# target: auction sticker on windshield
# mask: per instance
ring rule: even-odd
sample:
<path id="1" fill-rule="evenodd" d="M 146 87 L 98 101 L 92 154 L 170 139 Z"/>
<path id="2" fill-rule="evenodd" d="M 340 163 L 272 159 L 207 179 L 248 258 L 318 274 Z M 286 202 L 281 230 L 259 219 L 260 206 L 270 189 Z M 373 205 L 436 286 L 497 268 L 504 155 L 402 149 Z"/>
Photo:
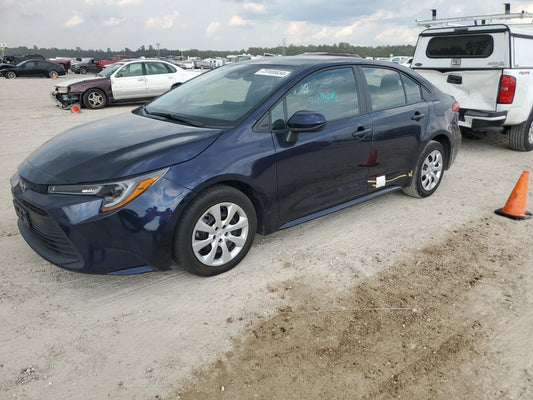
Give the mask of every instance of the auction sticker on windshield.
<path id="1" fill-rule="evenodd" d="M 255 71 L 255 75 L 260 75 L 276 77 L 284 78 L 290 75 L 291 71 L 280 70 L 274 69 L 261 69 L 256 72 Z"/>

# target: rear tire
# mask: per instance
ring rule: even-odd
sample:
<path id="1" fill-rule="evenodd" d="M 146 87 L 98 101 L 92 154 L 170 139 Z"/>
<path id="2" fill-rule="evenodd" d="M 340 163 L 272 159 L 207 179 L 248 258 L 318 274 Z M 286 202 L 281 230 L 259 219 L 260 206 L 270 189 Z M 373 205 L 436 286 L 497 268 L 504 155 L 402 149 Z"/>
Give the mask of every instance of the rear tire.
<path id="1" fill-rule="evenodd" d="M 521 124 L 510 127 L 509 132 L 509 136 L 510 148 L 514 150 L 521 151 L 529 151 L 533 150 L 533 110 L 532 110 L 527 120 Z"/>
<path id="2" fill-rule="evenodd" d="M 173 255 L 175 260 L 180 267 L 196 275 L 207 277 L 216 275 L 227 271 L 234 267 L 245 257 L 251 246 L 255 235 L 257 224 L 256 212 L 250 199 L 242 192 L 232 187 L 224 185 L 217 185 L 206 190 L 197 196 L 184 211 L 178 222 L 174 236 Z"/>
<path id="3" fill-rule="evenodd" d="M 56 79 L 58 76 L 58 72 L 54 70 L 53 70 L 51 71 L 50 71 L 48 75 L 50 77 L 48 78 Z"/>
<path id="4" fill-rule="evenodd" d="M 410 196 L 420 198 L 429 196 L 435 192 L 440 184 L 444 173 L 445 159 L 445 152 L 443 147 L 438 141 L 430 141 L 420 156 L 410 184 L 402 189 L 404 193 Z"/>

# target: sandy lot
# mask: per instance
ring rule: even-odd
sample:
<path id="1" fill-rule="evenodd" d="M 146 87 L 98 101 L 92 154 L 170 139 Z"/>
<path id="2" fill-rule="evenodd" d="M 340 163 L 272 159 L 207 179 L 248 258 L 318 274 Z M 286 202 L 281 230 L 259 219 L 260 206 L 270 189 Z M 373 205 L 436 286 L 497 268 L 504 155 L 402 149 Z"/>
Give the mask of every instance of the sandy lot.
<path id="1" fill-rule="evenodd" d="M 91 276 L 64 271 L 44 261 L 29 248 L 18 233 L 8 181 L 19 163 L 36 147 L 63 130 L 82 123 L 131 110 L 133 106 L 110 107 L 99 111 L 84 110 L 77 114 L 58 109 L 49 96 L 54 80 L 33 79 L 0 80 L 0 113 L 2 125 L 0 157 L 0 399 L 248 399 L 252 398 L 329 399 L 533 399 L 533 267 L 533 221 L 514 221 L 494 215 L 494 209 L 502 207 L 522 171 L 532 169 L 533 154 L 508 150 L 505 136 L 496 135 L 480 140 L 465 140 L 455 165 L 447 172 L 438 191 L 430 198 L 419 200 L 395 193 L 266 237 L 258 237 L 243 264 L 223 275 L 205 280 L 185 273 L 166 272 L 129 276 Z"/>

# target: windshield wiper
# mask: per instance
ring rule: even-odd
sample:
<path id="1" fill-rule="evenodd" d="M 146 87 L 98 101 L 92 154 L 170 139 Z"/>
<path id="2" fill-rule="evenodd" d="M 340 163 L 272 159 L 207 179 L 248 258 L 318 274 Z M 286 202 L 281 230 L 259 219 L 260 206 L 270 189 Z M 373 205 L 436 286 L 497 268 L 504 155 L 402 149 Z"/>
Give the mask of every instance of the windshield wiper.
<path id="1" fill-rule="evenodd" d="M 196 127 L 204 127 L 206 126 L 202 123 L 190 118 L 182 116 L 178 114 L 171 113 L 161 112 L 148 111 L 146 107 L 147 106 L 143 106 L 143 109 L 146 114 L 155 116 L 160 117 L 185 124 Z"/>

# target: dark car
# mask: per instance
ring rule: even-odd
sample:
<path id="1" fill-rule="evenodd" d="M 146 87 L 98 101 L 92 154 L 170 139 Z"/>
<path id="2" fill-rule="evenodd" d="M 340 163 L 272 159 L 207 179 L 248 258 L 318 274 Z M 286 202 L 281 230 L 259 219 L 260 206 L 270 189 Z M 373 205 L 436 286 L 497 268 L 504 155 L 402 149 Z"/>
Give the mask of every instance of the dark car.
<path id="1" fill-rule="evenodd" d="M 76 63 L 71 65 L 70 68 L 71 71 L 77 74 L 86 74 L 89 72 L 97 73 L 101 71 L 102 69 L 95 58 L 88 61 Z"/>
<path id="2" fill-rule="evenodd" d="M 41 76 L 53 78 L 56 78 L 60 75 L 65 75 L 66 73 L 62 65 L 55 64 L 51 62 L 43 60 L 27 60 L 19 63 L 19 64 L 11 66 L 5 66 L 0 69 L 0 74 L 8 79 L 13 79 L 17 77 L 32 77 Z"/>
<path id="3" fill-rule="evenodd" d="M 455 160 L 461 139 L 457 123 L 459 105 L 419 75 L 397 64 L 347 57 L 296 56 L 269 58 L 228 65 L 201 75 L 129 113 L 79 126 L 53 138 L 31 154 L 19 167 L 11 182 L 20 233 L 34 250 L 49 261 L 67 269 L 99 273 L 138 268 L 165 269 L 181 267 L 195 274 L 209 276 L 229 270 L 243 259 L 251 246 L 256 233 L 267 234 L 397 190 L 415 197 L 428 197 L 438 188 L 444 173 Z"/>
<path id="4" fill-rule="evenodd" d="M 28 60 L 45 60 L 47 59 L 43 56 L 38 54 L 29 54 L 25 55 L 16 55 L 4 56 L 2 62 L 16 65 L 23 61 Z"/>

